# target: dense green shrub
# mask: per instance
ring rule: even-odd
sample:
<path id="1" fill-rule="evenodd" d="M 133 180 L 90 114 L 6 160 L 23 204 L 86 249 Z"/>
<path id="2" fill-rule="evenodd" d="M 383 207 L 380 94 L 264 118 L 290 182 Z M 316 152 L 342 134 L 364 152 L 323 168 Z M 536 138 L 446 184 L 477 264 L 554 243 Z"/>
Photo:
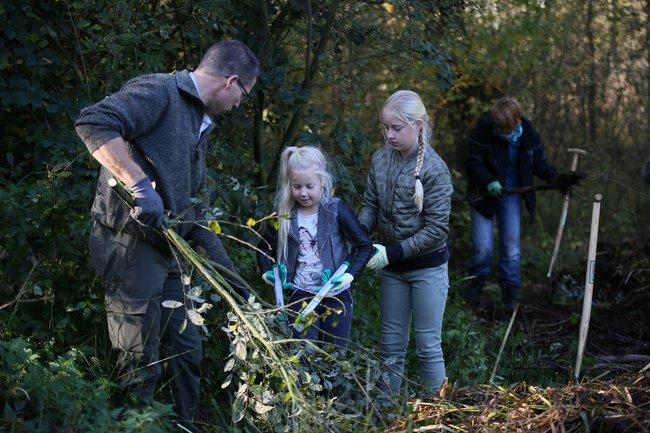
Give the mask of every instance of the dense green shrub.
<path id="1" fill-rule="evenodd" d="M 65 432 L 104 433 L 129 432 L 156 433 L 168 431 L 170 427 L 166 418 L 172 413 L 170 406 L 158 404 L 141 410 L 117 408 L 110 403 L 109 396 L 113 384 L 101 377 L 86 379 L 79 364 L 87 361 L 79 351 L 73 349 L 43 365 L 39 360 L 39 356 L 26 341 L 19 338 L 11 341 L 0 341 L 0 381 L 3 385 L 0 389 L 0 403 L 3 413 L 0 423 L 0 428 L 7 432 L 43 433 L 56 431 Z"/>

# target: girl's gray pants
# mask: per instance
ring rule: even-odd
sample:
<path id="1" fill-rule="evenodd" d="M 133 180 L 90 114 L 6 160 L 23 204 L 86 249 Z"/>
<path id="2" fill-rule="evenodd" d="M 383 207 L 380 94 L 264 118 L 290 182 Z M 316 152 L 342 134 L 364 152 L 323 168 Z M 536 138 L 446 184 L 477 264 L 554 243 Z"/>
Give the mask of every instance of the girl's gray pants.
<path id="1" fill-rule="evenodd" d="M 414 325 L 416 344 L 416 354 L 420 362 L 420 374 L 422 382 L 432 394 L 437 391 L 443 383 L 446 374 L 441 343 L 441 331 L 444 311 L 449 287 L 448 268 L 446 263 L 436 267 L 400 272 L 381 270 L 381 359 L 387 366 L 389 382 L 383 386 L 387 394 L 396 396 L 400 391 L 406 351 L 409 341 L 411 317 Z"/>

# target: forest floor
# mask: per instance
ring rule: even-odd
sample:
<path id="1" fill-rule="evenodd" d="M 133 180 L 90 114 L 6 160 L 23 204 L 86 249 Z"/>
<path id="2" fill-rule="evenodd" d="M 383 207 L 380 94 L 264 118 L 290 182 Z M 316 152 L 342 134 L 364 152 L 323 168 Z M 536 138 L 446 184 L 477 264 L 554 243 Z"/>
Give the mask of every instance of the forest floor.
<path id="1" fill-rule="evenodd" d="M 442 393 L 442 397 L 426 401 L 410 400 L 410 413 L 394 422 L 387 431 L 396 432 L 408 431 L 525 432 L 569 432 L 573 431 L 650 432 L 650 243 L 625 240 L 617 244 L 608 243 L 599 245 L 595 290 L 585 357 L 582 365 L 580 382 L 573 381 L 577 342 L 581 315 L 584 274 L 562 274 L 554 284 L 536 283 L 528 285 L 510 334 L 496 378 L 508 378 L 509 385 L 497 385 L 506 381 L 495 380 L 495 384 L 457 388 L 449 385 Z M 490 323 L 508 321 L 499 306 L 497 286 L 488 286 L 482 303 L 476 311 L 476 321 Z M 558 384 L 549 386 L 530 385 L 545 382 Z"/>

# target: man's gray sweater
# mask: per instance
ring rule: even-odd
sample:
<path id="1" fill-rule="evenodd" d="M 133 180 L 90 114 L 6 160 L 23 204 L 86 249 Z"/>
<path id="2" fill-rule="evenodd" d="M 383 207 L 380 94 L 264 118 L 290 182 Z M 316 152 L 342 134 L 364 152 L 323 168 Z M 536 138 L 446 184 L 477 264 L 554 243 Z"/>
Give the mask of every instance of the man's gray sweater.
<path id="1" fill-rule="evenodd" d="M 126 82 L 120 91 L 105 98 L 99 102 L 82 110 L 75 124 L 76 131 L 91 153 L 107 142 L 121 136 L 128 144 L 131 156 L 150 179 L 156 183 L 156 190 L 162 199 L 165 210 L 170 211 L 170 217 L 186 221 L 175 228 L 180 235 L 195 242 L 206 250 L 211 259 L 235 270 L 216 234 L 189 222 L 203 219 L 202 212 L 191 200 L 205 184 L 206 168 L 207 138 L 214 126 L 210 126 L 199 136 L 200 127 L 204 113 L 204 107 L 188 71 L 184 70 L 173 74 L 155 74 L 140 76 Z M 102 166 L 91 214 L 96 221 L 116 231 L 124 231 L 167 251 L 168 247 L 163 238 L 152 229 L 141 225 L 130 216 L 130 210 L 112 190 L 108 183 L 112 174 Z"/>

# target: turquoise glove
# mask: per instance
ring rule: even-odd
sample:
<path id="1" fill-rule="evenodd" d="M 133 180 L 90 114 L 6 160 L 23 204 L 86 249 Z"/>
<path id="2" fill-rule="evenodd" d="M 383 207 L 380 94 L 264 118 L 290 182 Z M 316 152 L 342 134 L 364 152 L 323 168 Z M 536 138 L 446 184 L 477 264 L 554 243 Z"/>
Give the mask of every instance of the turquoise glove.
<path id="1" fill-rule="evenodd" d="M 279 274 L 283 289 L 293 289 L 294 287 L 292 283 L 287 283 L 287 270 L 286 265 L 282 264 L 278 265 Z M 275 283 L 275 278 L 273 269 L 263 273 L 262 277 L 263 281 L 270 285 L 270 286 L 274 287 Z"/>
<path id="2" fill-rule="evenodd" d="M 332 278 L 332 282 L 334 285 L 333 289 L 338 289 L 341 287 L 350 286 L 354 279 L 354 277 L 350 274 L 346 272 L 340 275 L 336 276 Z"/>
<path id="3" fill-rule="evenodd" d="M 380 244 L 373 244 L 375 249 L 375 253 L 367 264 L 366 268 L 374 270 L 378 270 L 384 268 L 389 263 L 386 251 L 386 247 Z"/>
<path id="4" fill-rule="evenodd" d="M 501 195 L 503 191 L 503 187 L 498 180 L 492 182 L 487 185 L 488 194 L 492 197 L 497 197 Z"/>
<path id="5" fill-rule="evenodd" d="M 332 272 L 329 268 L 325 268 L 322 273 L 321 278 L 321 286 L 324 286 L 331 277 L 332 276 Z"/>
<path id="6" fill-rule="evenodd" d="M 267 271 L 262 274 L 262 278 L 265 283 L 273 287 L 274 287 L 274 283 L 275 279 L 273 270 L 268 270 L 270 271 Z"/>

